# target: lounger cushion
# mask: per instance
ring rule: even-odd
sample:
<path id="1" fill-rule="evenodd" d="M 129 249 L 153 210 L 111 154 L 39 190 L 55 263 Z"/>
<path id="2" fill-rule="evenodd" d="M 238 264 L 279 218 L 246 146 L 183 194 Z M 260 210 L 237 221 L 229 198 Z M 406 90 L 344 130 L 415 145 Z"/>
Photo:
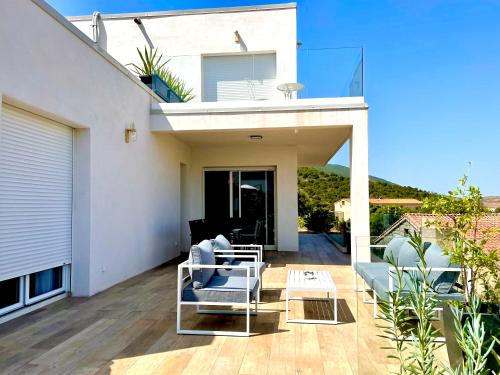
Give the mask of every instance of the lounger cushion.
<path id="1" fill-rule="evenodd" d="M 192 302 L 219 302 L 231 304 L 232 303 L 247 303 L 247 277 L 225 276 L 218 276 L 216 275 L 211 278 L 204 288 L 200 289 L 193 287 L 193 283 L 189 283 L 182 291 L 182 300 Z M 250 301 L 253 301 L 257 295 L 259 284 L 258 278 L 252 277 L 249 279 L 250 295 Z"/>
<path id="2" fill-rule="evenodd" d="M 370 288 L 373 288 L 373 283 L 374 279 L 379 278 L 388 277 L 389 273 L 389 264 L 384 262 L 373 262 L 369 263 L 355 263 L 355 269 L 357 272 L 363 279 Z"/>
<path id="3" fill-rule="evenodd" d="M 387 274 L 382 277 L 378 277 L 373 280 L 373 289 L 377 295 L 379 297 L 386 300 L 388 299 L 389 287 L 389 277 L 392 277 L 393 283 L 393 292 L 398 288 L 398 282 L 396 274 L 390 274 L 395 276 L 390 276 Z M 403 273 L 403 279 L 405 284 L 404 290 L 407 291 L 409 290 L 410 277 L 408 273 Z"/>
<path id="4" fill-rule="evenodd" d="M 216 237 L 213 241 L 213 246 L 214 250 L 233 250 L 230 242 L 221 234 L 220 234 L 216 236 Z M 226 262 L 227 264 L 231 264 L 234 260 L 235 258 L 230 255 L 234 255 L 234 252 L 230 252 L 230 253 L 219 254 L 226 256 Z"/>
<path id="5" fill-rule="evenodd" d="M 389 259 L 392 258 L 397 262 L 398 258 L 401 248 L 404 243 L 408 241 L 408 239 L 404 237 L 400 236 L 397 236 L 390 240 L 390 241 L 387 245 L 384 251 L 383 258 L 384 262 L 389 262 Z"/>
<path id="6" fill-rule="evenodd" d="M 435 292 L 447 294 L 459 278 L 459 272 L 448 271 L 431 271 L 428 278 L 428 281 L 430 285 Z M 437 267 L 452 267 L 449 256 L 445 255 L 442 248 L 438 244 L 434 243 L 426 250 L 424 257 L 428 268 Z"/>
<path id="7" fill-rule="evenodd" d="M 373 282 L 373 289 L 379 298 L 387 300 L 389 296 L 389 280 L 387 276 L 385 278 L 377 277 Z M 447 293 L 436 293 L 432 290 L 428 291 L 433 294 L 436 298 L 441 301 L 449 300 L 464 301 L 463 293 L 460 292 L 453 288 Z M 403 276 L 404 283 L 403 294 L 408 293 L 411 289 L 411 281 L 409 273 L 404 273 Z M 396 290 L 398 286 L 398 281 L 396 276 L 394 276 L 393 281 L 393 291 L 397 291 Z"/>
<path id="8" fill-rule="evenodd" d="M 418 253 L 415 249 L 410 243 L 409 241 L 405 241 L 401 246 L 398 256 L 398 266 L 403 267 L 416 267 L 420 260 Z"/>
<path id="9" fill-rule="evenodd" d="M 215 258 L 211 242 L 208 240 L 204 240 L 198 244 L 191 247 L 189 257 L 189 265 L 190 263 L 189 271 L 191 278 L 193 282 L 194 288 L 203 288 L 208 282 L 214 274 L 215 270 L 214 268 L 196 268 L 196 265 L 215 265 Z"/>
<path id="10" fill-rule="evenodd" d="M 222 269 L 217 269 L 216 274 L 220 276 L 235 276 L 246 277 L 246 269 L 240 269 L 220 268 Z M 236 260 L 231 264 L 233 265 L 250 266 L 250 277 L 256 277 L 259 275 L 255 275 L 255 262 L 251 261 L 244 261 Z M 266 267 L 266 262 L 257 262 L 260 276 L 263 273 Z"/>

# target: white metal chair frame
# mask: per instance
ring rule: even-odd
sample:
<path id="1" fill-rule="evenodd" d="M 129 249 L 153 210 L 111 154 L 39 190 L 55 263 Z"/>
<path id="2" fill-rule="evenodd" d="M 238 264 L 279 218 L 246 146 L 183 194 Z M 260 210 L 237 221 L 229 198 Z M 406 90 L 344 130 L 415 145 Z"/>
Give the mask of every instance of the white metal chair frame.
<path id="1" fill-rule="evenodd" d="M 250 336 L 250 313 L 257 314 L 258 310 L 258 305 L 260 301 L 259 293 L 255 296 L 254 301 L 250 300 L 251 289 L 250 288 L 250 272 L 251 266 L 243 266 L 225 265 L 221 267 L 221 265 L 205 265 L 199 264 L 193 265 L 187 260 L 178 265 L 177 312 L 177 334 L 203 335 L 218 336 Z M 202 269 L 218 269 L 222 268 L 229 269 L 242 269 L 246 270 L 246 302 L 221 302 L 187 301 L 182 301 L 182 292 L 184 288 L 189 282 L 190 276 L 183 276 L 184 270 L 192 268 L 197 270 Z M 246 331 L 226 331 L 181 329 L 181 313 L 183 305 L 187 305 L 196 306 L 199 313 L 214 314 L 233 314 L 246 315 Z M 200 309 L 200 306 L 225 306 L 244 307 L 245 311 L 225 310 L 216 310 Z M 255 263 L 255 267 L 258 267 L 257 256 L 245 255 L 239 255 L 235 254 L 230 256 L 236 258 L 247 258 L 252 257 Z M 251 313 L 251 307 L 252 301 L 254 304 L 254 311 Z M 216 255 L 215 258 L 224 258 L 227 256 Z"/>
<path id="2" fill-rule="evenodd" d="M 214 250 L 214 254 L 229 254 L 222 257 L 226 257 L 237 258 L 231 254 L 239 255 L 243 255 L 247 254 L 249 255 L 240 258 L 249 258 L 252 256 L 257 256 L 255 267 L 255 271 L 254 275 L 258 278 L 259 282 L 259 290 L 258 288 L 259 300 L 260 298 L 260 292 L 262 288 L 262 281 L 260 273 L 259 264 L 263 258 L 263 245 L 250 244 L 242 245 L 237 245 L 231 244 L 232 250 Z M 225 267 L 220 266 L 219 268 L 229 268 L 224 266 Z"/>
<path id="3" fill-rule="evenodd" d="M 232 250 L 213 250 L 218 252 L 221 251 L 225 251 L 239 253 L 245 253 L 256 252 L 257 256 L 257 260 L 258 262 L 262 262 L 263 256 L 263 245 L 251 244 L 231 244 Z"/>

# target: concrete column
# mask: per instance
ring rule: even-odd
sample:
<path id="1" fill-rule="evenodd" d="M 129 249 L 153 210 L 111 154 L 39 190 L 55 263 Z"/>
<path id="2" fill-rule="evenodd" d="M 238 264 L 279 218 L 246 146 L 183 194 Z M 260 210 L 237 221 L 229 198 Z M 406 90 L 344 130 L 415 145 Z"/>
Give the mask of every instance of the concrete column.
<path id="1" fill-rule="evenodd" d="M 74 159 L 73 182 L 73 241 L 72 256 L 71 291 L 74 296 L 87 296 L 91 295 L 91 270 L 90 266 L 92 245 L 91 244 L 91 190 L 90 186 L 91 178 L 91 138 L 90 129 L 79 128 L 74 130 Z"/>
<path id="2" fill-rule="evenodd" d="M 370 258 L 369 237 L 370 233 L 369 224 L 369 197 L 368 152 L 368 116 L 367 109 L 359 112 L 357 120 L 353 125 L 350 140 L 350 186 L 351 208 L 351 262 L 369 262 Z"/>
<path id="3" fill-rule="evenodd" d="M 276 174 L 276 194 L 275 199 L 277 211 L 275 214 L 277 217 L 277 228 L 275 228 L 277 241 L 277 251 L 299 251 L 298 224 L 298 184 L 297 167 L 298 167 L 297 150 L 296 149 L 289 152 L 289 157 L 278 164 Z"/>

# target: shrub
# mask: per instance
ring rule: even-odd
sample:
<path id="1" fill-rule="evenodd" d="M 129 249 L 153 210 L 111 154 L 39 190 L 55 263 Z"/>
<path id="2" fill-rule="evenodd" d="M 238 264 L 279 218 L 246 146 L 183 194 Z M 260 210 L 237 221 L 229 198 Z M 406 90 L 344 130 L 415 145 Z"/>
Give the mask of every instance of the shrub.
<path id="1" fill-rule="evenodd" d="M 298 227 L 300 228 L 304 228 L 305 226 L 305 220 L 303 216 L 299 216 L 298 219 Z"/>
<path id="2" fill-rule="evenodd" d="M 322 209 L 317 209 L 305 216 L 305 226 L 310 230 L 316 232 L 328 232 L 334 226 L 335 222 L 335 218 L 332 212 Z"/>

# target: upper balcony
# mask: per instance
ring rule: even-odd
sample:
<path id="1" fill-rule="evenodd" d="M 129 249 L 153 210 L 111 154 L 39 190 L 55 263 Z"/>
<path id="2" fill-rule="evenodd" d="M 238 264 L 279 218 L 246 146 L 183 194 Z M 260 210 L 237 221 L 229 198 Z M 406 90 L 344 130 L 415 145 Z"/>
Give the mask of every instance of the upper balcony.
<path id="1" fill-rule="evenodd" d="M 168 68 L 177 75 L 185 80 L 186 87 L 193 89 L 194 99 L 186 103 L 152 103 L 150 129 L 155 132 L 175 132 L 178 138 L 193 146 L 212 144 L 219 147 L 241 145 L 248 145 L 251 134 L 261 136 L 259 145 L 276 146 L 296 146 L 298 165 L 324 165 L 342 146 L 351 136 L 352 128 L 358 128 L 358 136 L 365 134 L 367 125 L 366 106 L 363 95 L 363 48 L 345 48 L 311 49 L 294 48 L 290 53 L 271 52 L 209 55 L 188 55 L 168 57 Z M 287 92 L 279 89 L 284 85 L 301 90 Z"/>
<path id="2" fill-rule="evenodd" d="M 308 49 L 299 47 L 295 53 L 283 54 L 265 51 L 251 53 L 166 56 L 167 67 L 185 82 L 186 88 L 191 89 L 194 96 L 191 102 L 250 101 L 280 101 L 288 99 L 364 97 L 363 73 L 364 69 L 364 52 L 361 47 Z"/>
<path id="3" fill-rule="evenodd" d="M 298 49 L 297 57 L 298 61 L 298 81 L 304 85 L 304 89 L 298 92 L 298 98 L 329 98 L 352 97 L 364 97 L 364 49 L 361 47 L 342 47 L 336 48 Z"/>

